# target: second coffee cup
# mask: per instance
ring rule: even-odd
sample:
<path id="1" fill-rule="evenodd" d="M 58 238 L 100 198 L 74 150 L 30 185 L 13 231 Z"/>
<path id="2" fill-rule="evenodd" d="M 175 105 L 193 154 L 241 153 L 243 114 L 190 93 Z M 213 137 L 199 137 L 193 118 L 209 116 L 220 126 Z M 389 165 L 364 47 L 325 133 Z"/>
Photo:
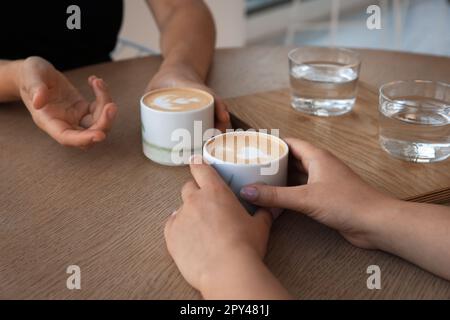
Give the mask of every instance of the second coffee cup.
<path id="1" fill-rule="evenodd" d="M 264 133 L 252 131 L 238 131 L 236 132 L 230 132 L 218 135 L 208 140 L 203 147 L 203 157 L 205 161 L 214 167 L 229 186 L 244 206 L 250 213 L 254 213 L 257 208 L 245 201 L 240 196 L 240 191 L 242 187 L 251 184 L 260 183 L 277 186 L 285 186 L 287 182 L 288 156 L 289 150 L 288 145 L 281 139 L 275 136 Z"/>

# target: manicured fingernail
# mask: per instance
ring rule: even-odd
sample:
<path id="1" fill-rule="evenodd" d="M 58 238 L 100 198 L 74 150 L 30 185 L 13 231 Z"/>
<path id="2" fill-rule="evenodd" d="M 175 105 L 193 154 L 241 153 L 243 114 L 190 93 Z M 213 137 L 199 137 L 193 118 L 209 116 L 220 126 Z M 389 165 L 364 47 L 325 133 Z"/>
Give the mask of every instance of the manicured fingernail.
<path id="1" fill-rule="evenodd" d="M 203 159 L 202 156 L 195 154 L 193 155 L 189 158 L 189 163 L 192 164 L 201 164 Z"/>
<path id="2" fill-rule="evenodd" d="M 178 211 L 176 210 L 174 211 L 173 211 L 171 215 L 174 216 L 176 215 Z"/>
<path id="3" fill-rule="evenodd" d="M 259 194 L 258 190 L 254 187 L 245 187 L 240 190 L 240 195 L 247 200 L 252 201 L 256 200 L 258 198 Z"/>

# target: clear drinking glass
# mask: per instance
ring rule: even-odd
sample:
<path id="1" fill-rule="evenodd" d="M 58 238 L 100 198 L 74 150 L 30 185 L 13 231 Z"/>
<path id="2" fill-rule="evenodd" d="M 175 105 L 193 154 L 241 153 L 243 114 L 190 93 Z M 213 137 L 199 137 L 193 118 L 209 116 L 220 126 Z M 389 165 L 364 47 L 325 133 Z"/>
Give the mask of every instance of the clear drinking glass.
<path id="1" fill-rule="evenodd" d="M 416 80 L 398 81 L 385 84 L 380 87 L 379 104 L 379 141 L 382 148 L 394 157 L 409 161 L 424 163 L 440 161 L 449 158 L 450 154 L 450 85 L 440 82 Z"/>
<path id="2" fill-rule="evenodd" d="M 357 91 L 357 83 L 361 64 L 358 52 L 342 48 L 333 48 L 305 47 L 294 49 L 288 54 L 289 60 L 291 95 L 291 104 L 293 108 L 299 111 L 320 116 L 332 116 L 341 115 L 351 111 L 355 103 Z"/>

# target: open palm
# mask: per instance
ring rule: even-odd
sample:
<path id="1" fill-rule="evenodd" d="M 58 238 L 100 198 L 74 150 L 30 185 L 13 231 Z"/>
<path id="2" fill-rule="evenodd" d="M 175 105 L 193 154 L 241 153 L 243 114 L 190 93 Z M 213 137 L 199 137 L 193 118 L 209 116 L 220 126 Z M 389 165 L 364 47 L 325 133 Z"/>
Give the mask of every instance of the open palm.
<path id="1" fill-rule="evenodd" d="M 20 74 L 20 95 L 29 110 L 36 124 L 62 145 L 76 147 L 84 149 L 106 138 L 106 134 L 110 128 L 117 112 L 117 107 L 112 101 L 104 81 L 94 76 L 89 77 L 88 81 L 96 96 L 96 101 L 88 102 L 61 72 L 57 70 L 45 60 L 37 57 L 32 57 L 24 61 Z"/>

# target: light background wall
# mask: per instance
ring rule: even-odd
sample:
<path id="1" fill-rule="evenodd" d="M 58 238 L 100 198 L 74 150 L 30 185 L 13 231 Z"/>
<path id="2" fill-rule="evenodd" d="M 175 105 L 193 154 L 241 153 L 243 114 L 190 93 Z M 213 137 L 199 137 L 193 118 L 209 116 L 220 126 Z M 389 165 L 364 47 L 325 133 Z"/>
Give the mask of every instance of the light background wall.
<path id="1" fill-rule="evenodd" d="M 205 0 L 212 12 L 216 22 L 218 33 L 218 47 L 236 47 L 246 45 L 305 45 L 362 47 L 436 54 L 441 55 L 450 55 L 450 0 L 444 0 L 295 0 L 298 6 L 293 3 L 282 5 L 247 16 L 245 12 L 245 0 Z M 113 56 L 116 60 L 159 52 L 159 34 L 153 18 L 144 0 L 125 0 L 125 13 L 123 26 L 120 36 L 121 40 Z M 382 14 L 383 26 L 382 30 L 368 30 L 366 26 L 367 13 L 366 9 L 369 4 L 377 4 L 384 8 Z M 330 15 L 333 3 L 340 2 L 339 20 L 334 33 L 330 32 Z M 289 39 L 287 30 L 296 25 L 295 31 Z"/>
<path id="2" fill-rule="evenodd" d="M 120 35 L 120 38 L 141 46 L 154 52 L 159 52 L 159 32 L 154 20 L 145 0 L 125 0 L 125 6 L 124 21 Z M 241 46 L 245 44 L 245 32 L 246 24 L 244 15 L 245 9 L 245 4 L 244 0 L 207 0 L 205 1 L 210 8 L 214 17 L 218 31 L 217 38 L 217 43 L 218 47 L 230 47 Z M 136 55 L 135 49 L 130 48 L 121 50 L 114 58 L 124 58 Z"/>

